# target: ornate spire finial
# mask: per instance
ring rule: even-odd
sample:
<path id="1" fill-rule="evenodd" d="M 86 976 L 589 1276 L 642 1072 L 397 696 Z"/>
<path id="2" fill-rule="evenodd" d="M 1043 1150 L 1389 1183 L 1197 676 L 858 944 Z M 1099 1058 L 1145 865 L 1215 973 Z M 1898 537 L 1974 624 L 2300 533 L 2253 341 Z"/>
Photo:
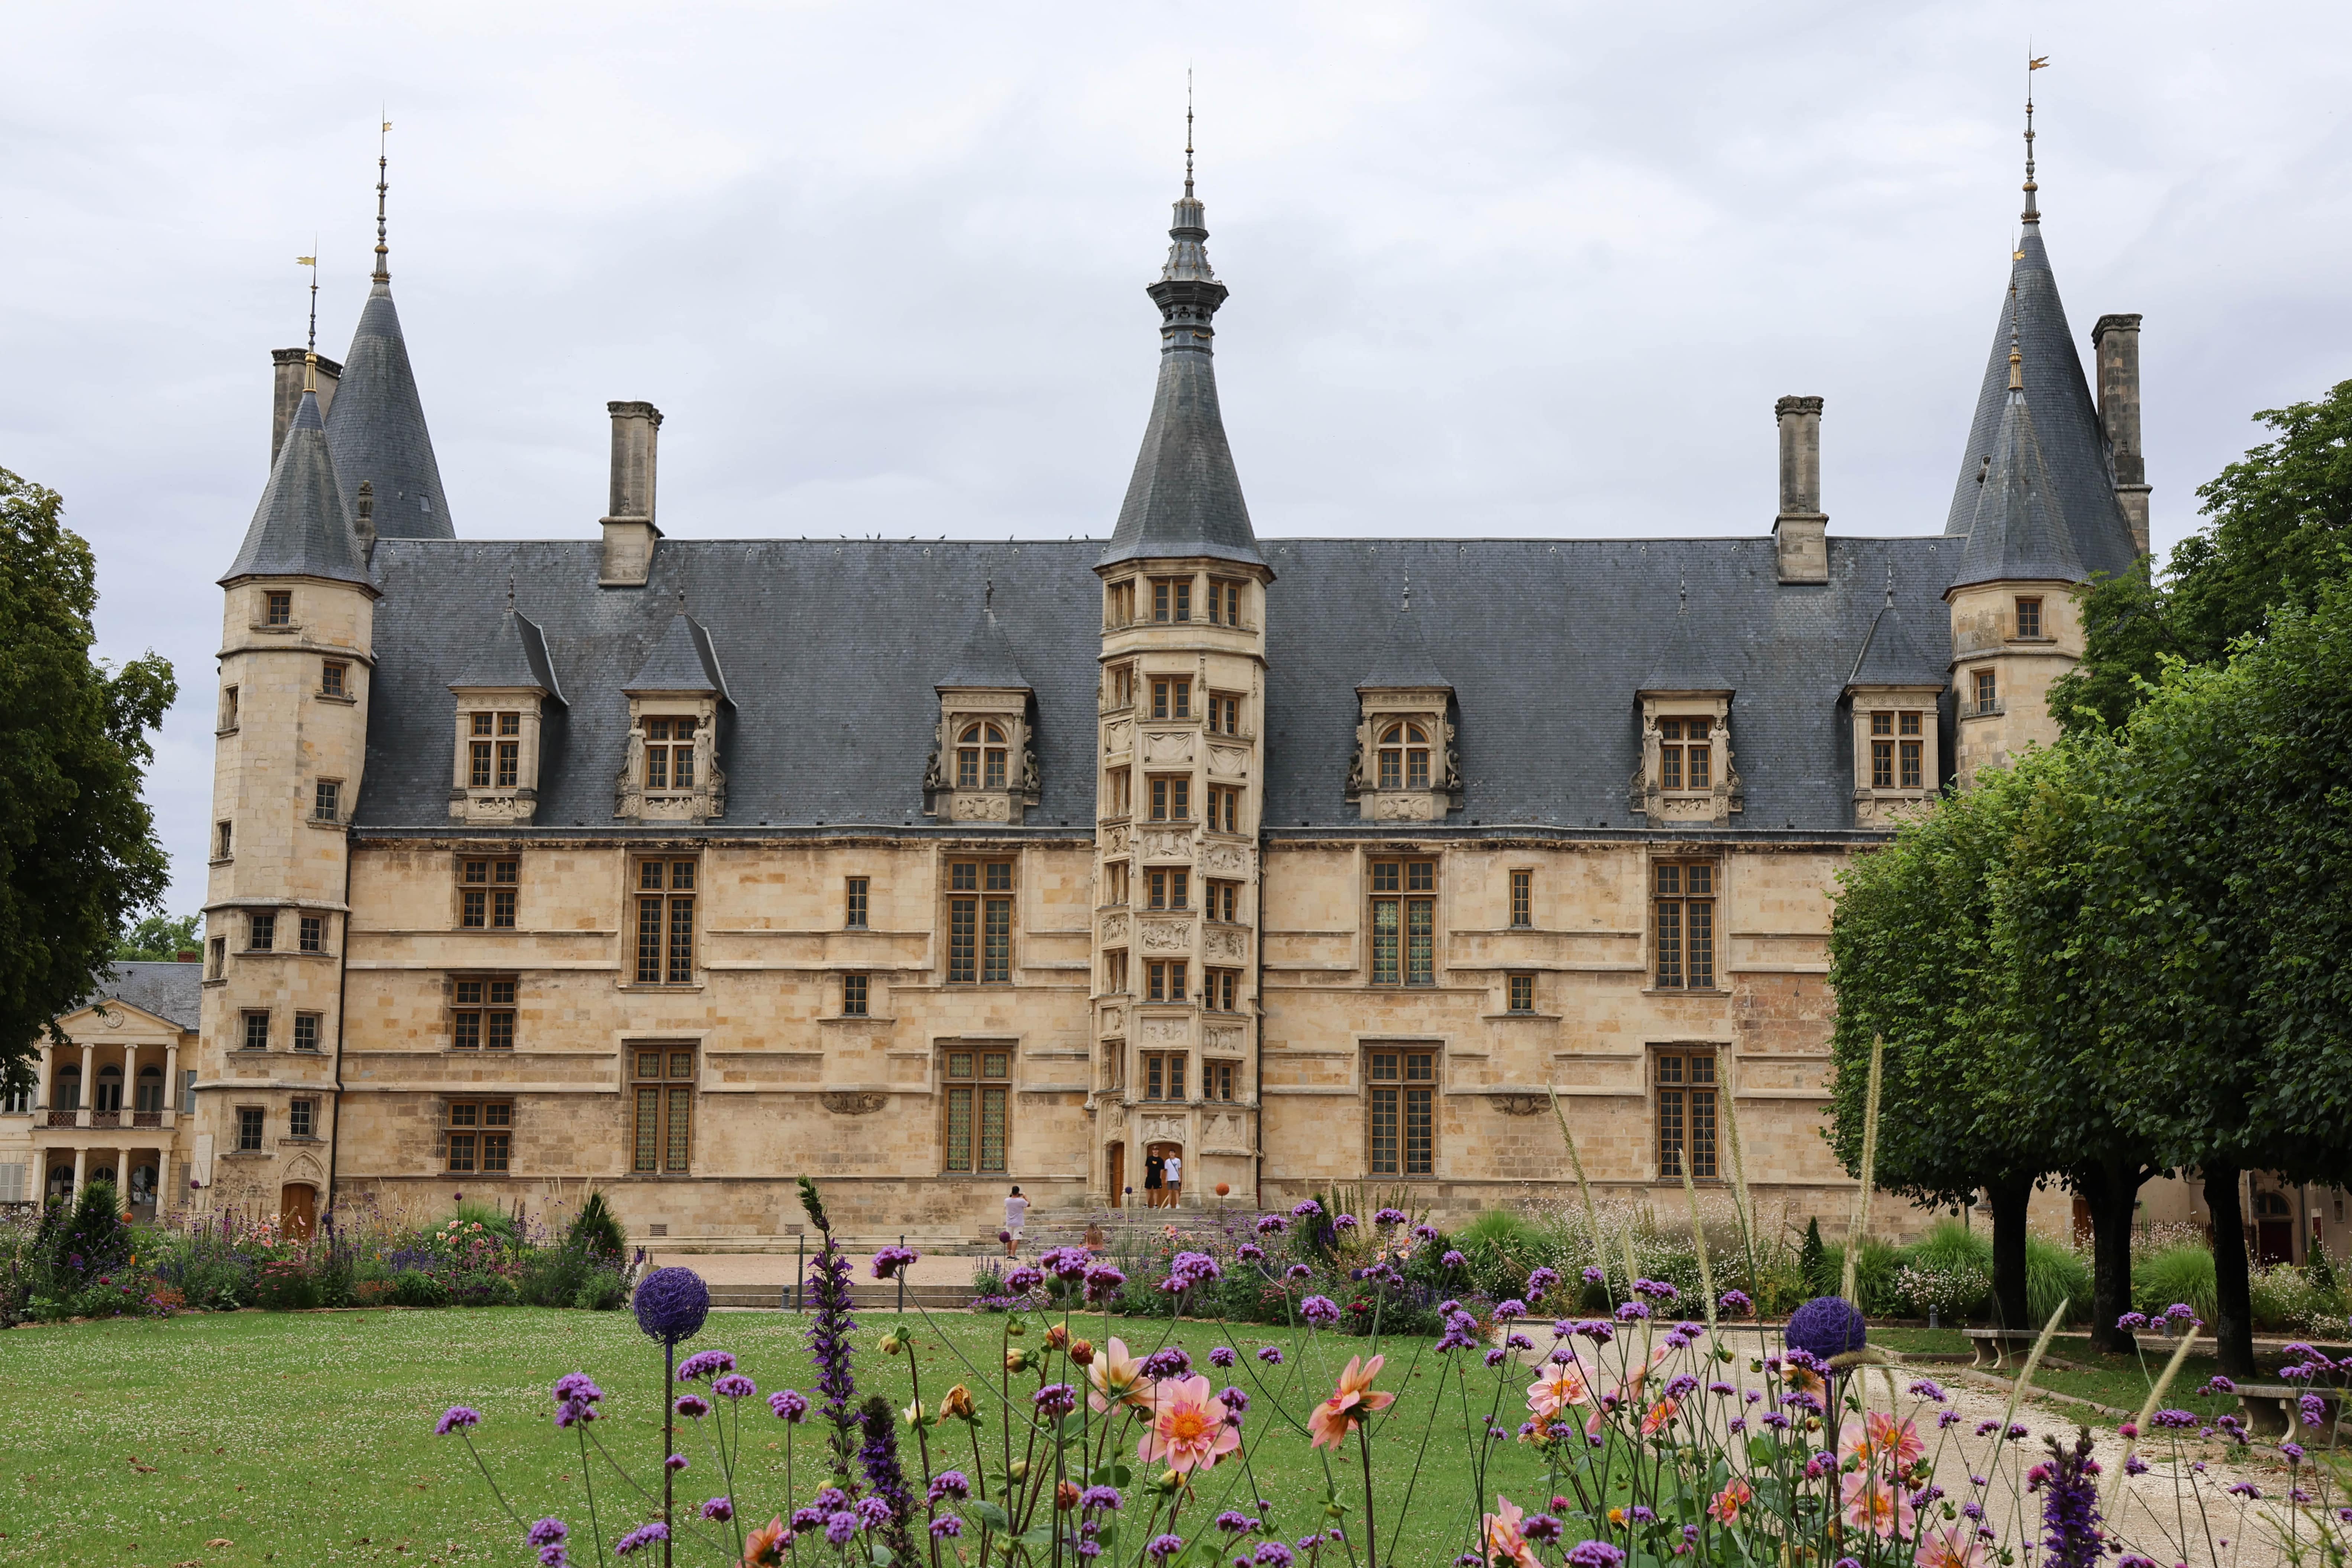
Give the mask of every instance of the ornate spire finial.
<path id="1" fill-rule="evenodd" d="M 388 284 L 388 246 L 386 238 L 386 205 L 388 157 L 386 139 L 393 123 L 387 119 L 381 121 L 380 136 L 377 228 L 378 232 L 375 248 L 376 263 L 372 281 Z"/>
<path id="2" fill-rule="evenodd" d="M 1411 591 L 1410 572 L 1408 567 L 1404 574 L 1401 613 L 1409 614 L 1411 607 Z"/>
<path id="3" fill-rule="evenodd" d="M 1678 580 L 1678 605 L 1677 612 L 1678 617 L 1686 611 L 1687 596 L 1687 582 L 1685 577 Z"/>
<path id="4" fill-rule="evenodd" d="M 1886 563 L 1885 603 L 1887 608 L 1892 609 L 1895 604 L 1895 568 L 1891 554 Z"/>
<path id="5" fill-rule="evenodd" d="M 2017 287 L 2011 283 L 2011 345 L 2009 356 L 2010 376 L 2008 390 L 2012 395 L 2021 395 L 2024 389 L 2021 375 L 2022 358 L 2020 340 L 2019 319 L 2020 307 Z"/>
<path id="6" fill-rule="evenodd" d="M 2033 148 L 2035 134 L 2032 127 L 2033 105 L 2032 88 L 2032 72 L 2047 67 L 2049 57 L 2034 57 L 2029 49 L 2028 74 L 2028 90 L 2025 110 L 2025 127 L 2023 134 L 2025 148 L 2024 208 L 2021 216 L 2025 223 L 2037 224 L 2039 220 Z"/>
<path id="7" fill-rule="evenodd" d="M 1193 196 L 1193 68 L 1188 64 L 1187 78 L 1187 120 L 1186 161 L 1184 194 L 1188 199 Z"/>
<path id="8" fill-rule="evenodd" d="M 992 579 L 986 579 L 984 583 L 983 607 L 985 613 L 992 614 Z"/>
<path id="9" fill-rule="evenodd" d="M 511 615 L 515 609 L 516 584 L 516 575 L 510 572 L 507 595 L 507 611 Z"/>
<path id="10" fill-rule="evenodd" d="M 304 393 L 316 393 L 316 313 L 318 289 L 317 276 L 316 238 L 314 234 L 313 254 L 296 258 L 299 264 L 310 268 L 309 321 L 306 342 Z"/>

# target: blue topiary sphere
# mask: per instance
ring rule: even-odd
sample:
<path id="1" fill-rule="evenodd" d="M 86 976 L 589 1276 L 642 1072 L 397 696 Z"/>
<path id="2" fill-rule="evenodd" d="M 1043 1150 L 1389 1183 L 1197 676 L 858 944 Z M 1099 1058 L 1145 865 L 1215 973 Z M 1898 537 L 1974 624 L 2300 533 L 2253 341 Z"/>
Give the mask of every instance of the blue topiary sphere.
<path id="1" fill-rule="evenodd" d="M 1866 1343 L 1866 1326 L 1862 1311 L 1840 1296 L 1830 1295 L 1812 1299 L 1792 1312 L 1784 1331 L 1784 1342 L 1791 1349 L 1803 1350 L 1825 1362 L 1838 1355 L 1864 1348 Z"/>
<path id="2" fill-rule="evenodd" d="M 703 1279 L 690 1268 L 673 1267 L 653 1270 L 637 1285 L 632 1307 L 640 1328 L 655 1340 L 670 1347 L 697 1334 L 705 1322 L 710 1305 L 709 1292 Z"/>

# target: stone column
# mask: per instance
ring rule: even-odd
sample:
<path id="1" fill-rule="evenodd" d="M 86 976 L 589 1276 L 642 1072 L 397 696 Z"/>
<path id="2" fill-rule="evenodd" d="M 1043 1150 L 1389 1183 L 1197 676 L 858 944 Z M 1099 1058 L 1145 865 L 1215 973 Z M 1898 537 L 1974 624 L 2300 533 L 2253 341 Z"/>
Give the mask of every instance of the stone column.
<path id="1" fill-rule="evenodd" d="M 77 1203 L 84 1187 L 88 1152 L 86 1148 L 78 1147 L 74 1152 L 73 1196 Z"/>
<path id="2" fill-rule="evenodd" d="M 47 1112 L 53 1108 L 54 1082 L 54 1049 L 45 1043 L 39 1049 L 37 1069 L 38 1079 L 36 1103 L 41 1113 L 37 1125 L 47 1126 Z"/>
<path id="3" fill-rule="evenodd" d="M 76 1123 L 79 1128 L 89 1128 L 92 1124 L 92 1116 L 95 1096 L 94 1045 L 85 1045 L 82 1048 L 82 1056 L 79 1102 Z M 78 1164 L 77 1186 L 79 1180 Z"/>

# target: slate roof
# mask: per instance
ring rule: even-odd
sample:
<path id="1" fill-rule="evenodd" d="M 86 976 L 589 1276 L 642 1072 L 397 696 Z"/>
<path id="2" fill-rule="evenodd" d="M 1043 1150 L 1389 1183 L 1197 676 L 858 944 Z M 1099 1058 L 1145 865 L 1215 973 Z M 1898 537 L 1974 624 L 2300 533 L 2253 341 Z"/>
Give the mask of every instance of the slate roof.
<path id="1" fill-rule="evenodd" d="M 711 692 L 725 700 L 729 696 L 713 640 L 705 627 L 682 611 L 675 614 L 635 675 L 620 689 L 626 694 L 648 692 Z"/>
<path id="2" fill-rule="evenodd" d="M 1175 204 L 1171 253 L 1160 280 L 1148 289 L 1164 315 L 1161 361 L 1147 426 L 1110 544 L 1097 563 L 1104 565 L 1141 557 L 1203 557 L 1264 564 L 1223 424 L 1207 324 L 1228 292 L 1209 270 L 1202 204 L 1192 196 L 1189 178 L 1185 195 Z"/>
<path id="3" fill-rule="evenodd" d="M 456 689 L 541 689 L 557 704 L 565 700 L 549 656 L 541 628 L 509 606 L 490 635 L 473 647 L 469 660 L 460 663 L 449 684 Z"/>
<path id="4" fill-rule="evenodd" d="M 1724 662 L 1698 630 L 1689 613 L 1686 585 L 1678 584 L 1666 633 L 1637 689 L 1645 692 L 1737 690 L 1735 686 L 1724 677 Z M 1660 607 L 1654 603 L 1645 607 L 1656 612 Z"/>
<path id="5" fill-rule="evenodd" d="M 720 744 L 730 793 L 722 829 L 823 824 L 928 825 L 921 785 L 938 721 L 937 672 L 953 669 L 966 636 L 971 584 L 993 579 L 995 620 L 1034 696 L 1044 792 L 1022 829 L 954 825 L 960 834 L 1091 828 L 1100 622 L 1099 541 L 1016 542 L 662 540 L 645 589 L 599 589 L 597 542 L 383 541 L 373 560 L 380 587 L 366 770 L 354 816 L 359 828 L 446 832 L 454 672 L 468 657 L 467 628 L 497 622 L 510 574 L 572 707 L 545 740 L 537 830 L 614 829 L 613 777 L 626 751 L 626 684 L 677 627 L 680 588 L 726 661 L 734 712 Z M 1958 546 L 1946 538 L 1830 539 L 1827 585 L 1782 586 L 1771 538 L 1675 540 L 1269 540 L 1266 827 L 1359 827 L 1360 811 L 1343 795 L 1360 710 L 1356 685 L 1390 658 L 1399 577 L 1411 571 L 1414 623 L 1455 694 L 1465 802 L 1449 824 L 1627 829 L 1626 785 L 1639 755 L 1636 691 L 1671 637 L 1679 584 L 1723 686 L 1734 688 L 1733 744 L 1748 804 L 1734 830 L 1851 829 L 1852 736 L 1840 698 L 1892 585 L 1918 647 L 1907 681 L 1941 686 L 1948 655 L 1942 595 Z"/>
<path id="6" fill-rule="evenodd" d="M 951 666 L 937 683 L 939 688 L 1022 689 L 1030 687 L 992 610 L 992 584 L 987 598 L 974 615 L 971 626 Z"/>
<path id="7" fill-rule="evenodd" d="M 131 961 L 116 963 L 102 977 L 91 1002 L 119 1001 L 192 1031 L 199 1028 L 204 966 L 199 963 Z"/>
<path id="8" fill-rule="evenodd" d="M 2133 568 L 2137 553 L 2128 520 L 2116 496 L 2108 444 L 2064 312 L 2038 222 L 2027 222 L 2011 272 L 2020 342 L 2030 381 L 2035 423 L 2057 512 L 2065 521 L 2079 563 L 2077 580 L 2090 573 L 2120 574 Z M 1950 537 L 1968 534 L 1979 507 L 1978 476 L 2000 440 L 2007 403 L 2012 299 L 2005 290 L 1945 531 Z"/>
<path id="9" fill-rule="evenodd" d="M 371 578 L 341 499 L 336 474 L 315 391 L 304 392 L 238 552 L 219 582 L 225 584 L 247 576 L 304 575 L 367 584 Z"/>
<path id="10" fill-rule="evenodd" d="M 449 539 L 455 532 L 389 282 L 381 278 L 373 284 L 348 353 L 327 423 L 347 514 L 356 518 L 359 484 L 371 480 L 374 503 L 372 520 L 378 538 Z"/>
<path id="11" fill-rule="evenodd" d="M 1421 625 L 1425 616 L 1413 616 L 1407 600 L 1393 612 L 1388 636 L 1378 643 L 1371 668 L 1355 683 L 1359 689 L 1442 688 L 1449 685 L 1431 652 Z"/>
<path id="12" fill-rule="evenodd" d="M 1927 652 L 1921 639 L 1914 636 L 1906 618 L 1891 595 L 1874 619 L 1857 653 L 1846 683 L 1849 689 L 1857 687 L 1944 684 L 1941 672 L 1946 663 Z M 1948 618 L 1938 617 L 1937 624 L 1946 628 L 1944 641 L 1948 642 Z M 1922 672 L 1932 668 L 1938 672 L 1933 680 L 1922 679 Z"/>
<path id="13" fill-rule="evenodd" d="M 2084 563 L 2056 489 L 2026 391 L 2007 391 L 2001 421 L 1988 464 L 1975 485 L 1977 504 L 1953 586 L 2000 581 L 2056 580 L 2078 583 L 2085 578 Z"/>

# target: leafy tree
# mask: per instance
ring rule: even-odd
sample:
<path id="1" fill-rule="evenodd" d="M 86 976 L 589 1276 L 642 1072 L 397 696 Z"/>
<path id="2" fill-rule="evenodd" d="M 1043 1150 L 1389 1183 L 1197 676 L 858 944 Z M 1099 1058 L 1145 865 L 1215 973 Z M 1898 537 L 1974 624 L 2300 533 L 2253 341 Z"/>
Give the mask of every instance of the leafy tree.
<path id="1" fill-rule="evenodd" d="M 152 759 L 149 740 L 177 693 L 170 664 L 152 653 L 112 671 L 91 658 L 96 565 L 88 544 L 61 525 L 58 495 L 0 468 L 0 1079 L 16 1087 L 29 1084 L 35 1043 L 46 1030 L 61 1044 L 54 1020 L 89 998 L 114 952 L 117 934 L 137 912 L 153 908 L 168 881 L 168 866 L 141 791 L 142 767 Z"/>
<path id="2" fill-rule="evenodd" d="M 2323 399 L 2261 412 L 2253 417 L 2277 433 L 2197 490 L 2211 525 L 2177 545 L 2161 584 L 2143 570 L 2099 583 L 2087 594 L 2084 607 L 2088 648 L 2084 664 L 2053 686 L 2051 710 L 2069 731 L 2122 724 L 2169 658 L 2209 666 L 2222 663 L 2237 638 L 2263 633 L 2274 606 L 2315 607 L 2325 583 L 2346 574 L 2352 552 L 2352 380 L 2336 384 Z"/>
<path id="3" fill-rule="evenodd" d="M 119 961 L 176 961 L 182 952 L 201 951 L 200 915 L 173 917 L 156 912 L 140 921 L 126 933 L 117 939 L 113 958 Z"/>
<path id="4" fill-rule="evenodd" d="M 2107 1100 L 2148 1136 L 2161 1163 L 2200 1168 L 2214 1224 L 2218 1348 L 2225 1373 L 2252 1374 L 2249 1285 L 2238 1186 L 2244 1167 L 2277 1170 L 2287 1182 L 2338 1181 L 2352 1160 L 2352 996 L 2339 958 L 2352 932 L 2352 799 L 2339 761 L 2352 744 L 2352 582 L 2325 584 L 2309 612 L 2291 602 L 2273 607 L 2266 640 L 2248 639 L 2225 668 L 2173 666 L 2120 734 L 2090 840 L 2095 852 L 2079 927 L 2086 1001 L 2111 1030 L 2116 1066 Z"/>
<path id="5" fill-rule="evenodd" d="M 2038 1179 L 2054 1166 L 2046 1145 L 2025 1134 L 2001 1081 L 2005 1059 L 1991 1045 L 2010 1036 L 2013 986 L 2005 954 L 1995 946 L 1992 889 L 2024 814 L 2057 764 L 2045 754 L 2031 754 L 2014 769 L 1982 772 L 1976 790 L 1942 800 L 1931 814 L 1904 824 L 1892 845 L 1857 859 L 1843 875 L 1831 938 L 1831 984 L 1840 1001 L 1831 1042 L 1835 1072 L 1827 1136 L 1845 1169 L 1859 1176 L 1869 1062 L 1874 1039 L 1884 1040 L 1882 1099 L 1874 1177 L 1877 1186 L 1932 1206 L 1964 1205 L 1982 1189 L 1993 1211 L 1996 1318 L 2010 1327 L 2027 1324 L 2025 1247 L 2030 1197 Z"/>

